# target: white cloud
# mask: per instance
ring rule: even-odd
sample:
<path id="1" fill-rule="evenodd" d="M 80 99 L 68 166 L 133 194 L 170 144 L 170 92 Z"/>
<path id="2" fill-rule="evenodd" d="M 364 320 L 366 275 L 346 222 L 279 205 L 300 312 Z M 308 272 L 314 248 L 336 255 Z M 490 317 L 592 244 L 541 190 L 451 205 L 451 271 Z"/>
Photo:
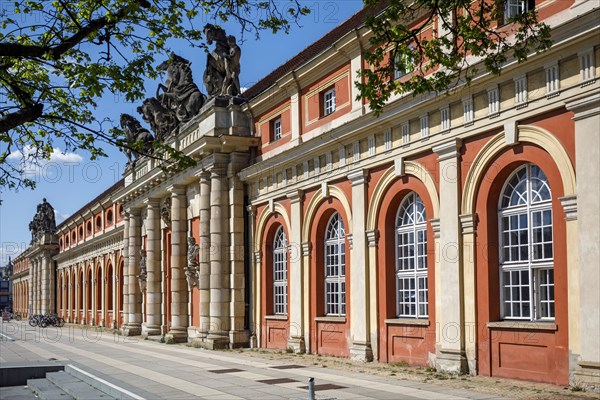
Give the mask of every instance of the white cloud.
<path id="1" fill-rule="evenodd" d="M 71 152 L 64 152 L 58 147 L 54 148 L 50 156 L 50 159 L 35 159 L 35 151 L 31 146 L 27 146 L 21 151 L 17 151 L 10 154 L 6 159 L 10 161 L 21 164 L 24 174 L 29 178 L 44 178 L 46 175 L 55 173 L 58 168 L 62 168 L 71 165 L 81 163 L 83 162 L 83 158 L 78 154 Z"/>

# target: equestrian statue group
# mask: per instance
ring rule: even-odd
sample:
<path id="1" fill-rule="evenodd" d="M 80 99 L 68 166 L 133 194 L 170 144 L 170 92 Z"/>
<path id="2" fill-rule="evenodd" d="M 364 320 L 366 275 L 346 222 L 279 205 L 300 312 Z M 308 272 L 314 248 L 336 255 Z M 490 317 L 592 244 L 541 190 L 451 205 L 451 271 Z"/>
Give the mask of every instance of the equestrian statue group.
<path id="1" fill-rule="evenodd" d="M 168 137 L 177 135 L 180 126 L 199 114 L 202 107 L 208 99 L 219 96 L 235 97 L 240 95 L 241 91 L 239 78 L 241 49 L 237 44 L 234 36 L 227 36 L 223 29 L 208 23 L 204 28 L 205 39 L 208 45 L 215 43 L 215 49 L 207 55 L 207 61 L 203 79 L 208 95 L 203 94 L 193 80 L 190 61 L 173 53 L 167 61 L 159 65 L 159 69 L 167 72 L 167 79 L 165 84 L 159 84 L 155 97 L 146 98 L 137 109 L 143 120 L 149 125 L 152 132 L 142 126 L 136 118 L 128 114 L 121 114 L 120 123 L 122 129 L 125 134 L 124 150 L 130 165 L 134 165 L 137 159 L 143 154 L 147 154 L 152 151 L 152 144 L 154 140 L 162 142 Z"/>

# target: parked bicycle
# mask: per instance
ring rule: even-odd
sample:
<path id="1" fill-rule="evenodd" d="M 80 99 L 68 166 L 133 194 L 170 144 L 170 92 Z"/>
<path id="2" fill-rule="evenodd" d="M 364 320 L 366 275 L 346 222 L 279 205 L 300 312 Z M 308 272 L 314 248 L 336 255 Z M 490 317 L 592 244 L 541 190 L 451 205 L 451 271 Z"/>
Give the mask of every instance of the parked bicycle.
<path id="1" fill-rule="evenodd" d="M 40 327 L 45 328 L 49 326 L 59 327 L 63 327 L 65 323 L 64 319 L 55 314 L 49 314 L 43 315 L 40 314 L 36 315 L 32 315 L 29 319 L 29 325 L 33 327 L 39 326 Z"/>

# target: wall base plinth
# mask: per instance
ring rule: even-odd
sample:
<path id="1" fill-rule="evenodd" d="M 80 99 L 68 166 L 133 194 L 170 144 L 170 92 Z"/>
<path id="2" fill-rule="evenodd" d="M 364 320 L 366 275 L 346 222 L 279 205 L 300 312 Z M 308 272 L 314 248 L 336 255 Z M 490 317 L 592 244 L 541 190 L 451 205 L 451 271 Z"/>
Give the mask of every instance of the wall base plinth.
<path id="1" fill-rule="evenodd" d="M 438 351 L 436 358 L 435 364 L 436 370 L 443 372 L 454 373 L 458 373 L 460 374 L 468 372 L 468 364 L 464 352 L 459 350 L 443 349 Z"/>
<path id="2" fill-rule="evenodd" d="M 596 392 L 600 392 L 600 362 L 595 362 L 579 361 L 578 363 L 579 369 L 575 370 L 573 374 L 571 385 L 581 387 L 587 391 Z"/>
<path id="3" fill-rule="evenodd" d="M 305 353 L 306 351 L 305 342 L 303 337 L 301 336 L 293 336 L 288 339 L 288 343 L 287 345 L 288 349 L 292 349 L 294 353 L 298 354 Z"/>
<path id="4" fill-rule="evenodd" d="M 183 343 L 188 341 L 188 339 L 187 328 L 176 327 L 172 327 L 170 331 L 165 335 L 165 341 L 168 342 L 172 340 L 176 343 Z"/>
<path id="5" fill-rule="evenodd" d="M 240 331 L 229 331 L 229 338 L 230 348 L 234 349 L 237 348 L 248 348 L 250 345 L 250 333 L 244 329 Z"/>
<path id="6" fill-rule="evenodd" d="M 125 336 L 137 336 L 141 335 L 142 330 L 140 325 L 127 325 L 122 328 L 122 335 Z"/>
<path id="7" fill-rule="evenodd" d="M 350 348 L 350 357 L 352 361 L 365 362 L 369 362 L 373 361 L 373 354 L 372 349 L 370 343 L 358 342 L 353 342 Z"/>
<path id="8" fill-rule="evenodd" d="M 142 327 L 142 336 L 146 337 L 151 336 L 161 335 L 161 327 L 158 325 L 149 325 L 143 324 Z"/>

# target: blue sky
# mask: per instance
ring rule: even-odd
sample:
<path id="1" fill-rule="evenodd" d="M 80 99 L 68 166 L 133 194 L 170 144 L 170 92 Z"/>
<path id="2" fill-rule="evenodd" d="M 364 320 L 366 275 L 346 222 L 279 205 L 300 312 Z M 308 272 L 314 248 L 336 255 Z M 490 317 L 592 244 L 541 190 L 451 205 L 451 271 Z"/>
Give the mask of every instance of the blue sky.
<path id="1" fill-rule="evenodd" d="M 38 182 L 35 190 L 21 190 L 17 192 L 1 192 L 2 205 L 0 205 L 0 265 L 4 265 L 10 256 L 15 257 L 28 246 L 31 237 L 27 226 L 35 214 L 36 206 L 44 197 L 55 207 L 57 224 L 67 218 L 96 196 L 120 179 L 127 159 L 117 149 L 106 147 L 107 158 L 90 161 L 86 153 L 72 153 L 62 154 L 58 147 L 51 159 L 27 173 Z M 249 87 L 274 69 L 348 18 L 362 8 L 362 0 L 341 0 L 335 1 L 315 0 L 309 1 L 300 1 L 311 9 L 311 14 L 301 20 L 300 26 L 293 26 L 289 34 L 282 33 L 272 34 L 263 32 L 259 40 L 255 40 L 253 34 L 246 34 L 242 43 L 241 76 L 240 80 L 243 87 Z M 121 112 L 137 116 L 136 108 L 138 104 L 129 103 L 113 95 L 106 95 L 98 103 L 98 119 L 109 118 L 117 122 Z M 173 42 L 172 47 L 176 53 L 192 61 L 192 69 L 196 84 L 201 85 L 206 57 L 202 50 L 190 48 L 186 43 Z M 240 37 L 239 27 L 232 25 L 224 25 L 227 33 Z M 157 83 L 152 82 L 147 85 L 146 90 L 149 97 L 155 94 Z"/>

